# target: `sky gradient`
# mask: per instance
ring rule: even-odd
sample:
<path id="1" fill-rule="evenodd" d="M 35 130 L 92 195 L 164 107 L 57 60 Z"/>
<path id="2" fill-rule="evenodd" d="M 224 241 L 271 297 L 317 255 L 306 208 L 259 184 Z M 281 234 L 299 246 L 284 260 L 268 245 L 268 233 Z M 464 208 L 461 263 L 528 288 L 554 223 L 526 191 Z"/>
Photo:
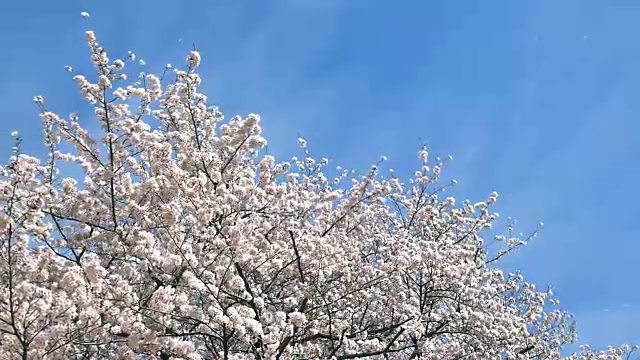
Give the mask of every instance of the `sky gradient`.
<path id="1" fill-rule="evenodd" d="M 181 64 L 194 42 L 203 56 L 204 93 L 227 115 L 260 113 L 271 153 L 287 158 L 296 154 L 297 134 L 305 136 L 313 155 L 330 157 L 334 164 L 365 169 L 385 154 L 395 171 L 407 173 L 417 165 L 416 153 L 422 141 L 428 144 L 432 154 L 453 155 L 455 160 L 444 168 L 443 178 L 459 180 L 455 195 L 479 201 L 495 189 L 500 195 L 498 212 L 516 219 L 522 232 L 532 230 L 540 220 L 546 224 L 542 236 L 501 265 L 509 269 L 521 269 L 528 279 L 542 287 L 553 285 L 565 309 L 577 315 L 580 340 L 598 347 L 620 343 L 640 343 L 640 290 L 638 276 L 640 194 L 638 165 L 640 120 L 640 2 L 633 0 L 414 1 L 392 2 L 356 0 L 213 1 L 37 0 L 5 4 L 0 16 L 0 35 L 4 50 L 0 62 L 0 95 L 4 106 L 0 107 L 0 154 L 6 159 L 11 147 L 8 134 L 17 128 L 25 139 L 24 149 L 35 151 L 40 145 L 40 124 L 32 96 L 42 94 L 52 110 L 64 115 L 83 107 L 76 87 L 63 67 L 68 64 L 80 72 L 90 69 L 83 31 L 90 27 L 113 57 L 131 50 L 147 62 L 139 71 L 161 71 L 166 63 Z M 88 11 L 93 17 L 84 21 L 78 13 Z"/>

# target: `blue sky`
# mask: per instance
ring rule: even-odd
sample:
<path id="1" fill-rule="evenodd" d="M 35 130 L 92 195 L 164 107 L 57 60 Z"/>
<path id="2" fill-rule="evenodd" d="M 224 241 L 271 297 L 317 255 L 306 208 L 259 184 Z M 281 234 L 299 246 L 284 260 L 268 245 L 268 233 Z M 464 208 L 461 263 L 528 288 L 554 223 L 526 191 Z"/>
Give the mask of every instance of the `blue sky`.
<path id="1" fill-rule="evenodd" d="M 640 183 L 638 166 L 640 119 L 640 3 L 634 0 L 411 1 L 395 2 L 352 0 L 214 1 L 35 0 L 7 2 L 0 13 L 0 34 L 4 51 L 0 61 L 0 99 L 0 134 L 6 157 L 10 147 L 8 132 L 18 128 L 26 139 L 25 150 L 39 147 L 40 125 L 31 97 L 41 93 L 52 109 L 65 115 L 81 107 L 77 90 L 63 66 L 86 70 L 89 64 L 82 31 L 89 25 L 113 56 L 132 50 L 148 64 L 139 70 L 161 70 L 166 63 L 179 64 L 195 42 L 203 55 L 202 73 L 207 94 L 227 115 L 261 113 L 271 152 L 283 156 L 293 156 L 298 132 L 306 137 L 314 154 L 330 157 L 335 163 L 365 169 L 385 154 L 396 171 L 412 171 L 420 143 L 427 142 L 433 154 L 453 155 L 455 159 L 444 171 L 445 178 L 458 178 L 457 195 L 479 201 L 495 189 L 501 194 L 499 212 L 516 218 L 522 231 L 532 230 L 539 221 L 545 221 L 544 235 L 502 265 L 519 269 L 540 286 L 553 285 L 565 309 L 576 314 L 582 341 L 598 346 L 621 342 L 640 343 L 640 288 L 634 274 L 638 273 L 640 194 L 634 184 Z M 93 17 L 83 22 L 78 12 L 89 11 Z"/>

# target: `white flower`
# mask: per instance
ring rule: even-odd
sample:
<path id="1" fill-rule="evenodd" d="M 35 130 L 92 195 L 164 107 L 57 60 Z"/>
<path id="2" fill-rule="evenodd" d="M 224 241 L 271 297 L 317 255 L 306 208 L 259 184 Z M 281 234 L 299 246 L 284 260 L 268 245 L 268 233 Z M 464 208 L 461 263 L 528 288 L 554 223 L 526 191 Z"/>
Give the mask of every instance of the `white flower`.
<path id="1" fill-rule="evenodd" d="M 89 30 L 85 32 L 85 35 L 87 42 L 92 43 L 93 43 L 96 41 L 96 37 L 94 32 Z"/>
<path id="2" fill-rule="evenodd" d="M 229 284 L 230 288 L 236 291 L 238 291 L 244 289 L 244 283 L 243 279 L 239 276 L 234 276 L 229 282 Z"/>
<path id="3" fill-rule="evenodd" d="M 293 325 L 298 327 L 304 325 L 307 321 L 306 315 L 300 312 L 295 311 L 297 312 L 293 312 L 289 313 L 288 318 L 289 316 L 289 322 Z"/>
<path id="4" fill-rule="evenodd" d="M 193 67 L 197 67 L 199 66 L 201 61 L 201 57 L 200 53 L 194 50 L 195 51 L 191 51 L 187 57 L 187 62 Z"/>
<path id="5" fill-rule="evenodd" d="M 426 163 L 428 160 L 428 155 L 429 155 L 428 151 L 424 148 L 419 151 L 419 159 L 424 163 Z"/>

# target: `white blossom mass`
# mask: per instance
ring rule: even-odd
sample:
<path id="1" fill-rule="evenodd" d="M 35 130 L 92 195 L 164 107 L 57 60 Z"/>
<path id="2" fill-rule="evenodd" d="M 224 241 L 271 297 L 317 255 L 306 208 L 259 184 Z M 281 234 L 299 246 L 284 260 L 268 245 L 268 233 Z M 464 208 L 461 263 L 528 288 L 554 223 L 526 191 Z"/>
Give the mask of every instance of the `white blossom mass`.
<path id="1" fill-rule="evenodd" d="M 196 71 L 203 58 L 196 49 L 187 54 L 184 67 L 166 65 L 163 75 L 145 73 L 128 80 L 124 70 L 136 59 L 132 52 L 123 59 L 110 59 L 92 31 L 85 33 L 95 74 L 72 73 L 82 97 L 94 110 L 84 123 L 100 123 L 100 133 L 89 131 L 76 113 L 66 118 L 50 111 L 44 98 L 36 96 L 48 157 L 40 158 L 21 153 L 18 133 L 14 134 L 15 152 L 0 171 L 0 360 L 19 359 L 381 359 L 477 360 L 506 359 L 622 359 L 634 349 L 624 346 L 595 352 L 585 345 L 576 355 L 564 356 L 562 348 L 577 339 L 571 315 L 559 309 L 551 290 L 539 290 L 519 273 L 502 274 L 495 262 L 525 244 L 535 233 L 520 239 L 509 232 L 491 238 L 502 246 L 498 252 L 488 251 L 485 237 L 498 216 L 491 210 L 499 195 L 494 192 L 480 202 L 459 201 L 443 194 L 457 182 L 439 182 L 445 160 L 432 160 L 426 147 L 418 150 L 415 175 L 405 181 L 376 167 L 363 174 L 344 169 L 333 175 L 328 160 L 311 158 L 304 138 L 298 140 L 302 157 L 283 162 L 264 152 L 266 143 L 258 114 L 226 119 L 199 90 L 201 79 Z M 68 171 L 74 164 L 81 168 L 81 177 Z"/>

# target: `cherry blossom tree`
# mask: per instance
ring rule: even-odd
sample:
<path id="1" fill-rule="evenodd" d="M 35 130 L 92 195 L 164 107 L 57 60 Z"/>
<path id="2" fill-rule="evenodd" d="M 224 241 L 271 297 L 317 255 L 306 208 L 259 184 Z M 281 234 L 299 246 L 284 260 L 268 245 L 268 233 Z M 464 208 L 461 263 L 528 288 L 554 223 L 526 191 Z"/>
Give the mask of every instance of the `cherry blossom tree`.
<path id="1" fill-rule="evenodd" d="M 533 236 L 518 239 L 511 231 L 484 241 L 498 216 L 490 210 L 499 196 L 493 192 L 482 202 L 457 201 L 443 194 L 452 184 L 439 181 L 444 161 L 430 159 L 426 147 L 419 150 L 415 174 L 405 181 L 374 166 L 365 174 L 340 169 L 334 177 L 327 159 L 314 159 L 300 138 L 301 157 L 282 162 L 267 153 L 258 114 L 225 120 L 219 109 L 208 104 L 197 69 L 202 57 L 196 50 L 189 53 L 183 69 L 166 68 L 162 75 L 144 74 L 128 81 L 124 66 L 135 58 L 131 53 L 121 59 L 110 59 L 91 30 L 85 33 L 95 74 L 73 74 L 83 99 L 94 109 L 83 123 L 100 125 L 101 132 L 89 131 L 76 114 L 64 118 L 49 110 L 43 98 L 37 97 L 48 156 L 40 159 L 20 152 L 20 136 L 16 133 L 13 155 L 0 170 L 0 359 L 448 359 L 622 359 L 634 349 L 625 346 L 597 352 L 585 347 L 577 354 L 563 358 L 561 348 L 577 339 L 571 315 L 558 309 L 552 290 L 541 291 L 518 273 L 502 274 L 495 262 L 526 243 Z M 68 171 L 75 164 L 83 170 L 80 176 Z M 498 251 L 490 251 L 488 245 L 499 244 Z"/>

